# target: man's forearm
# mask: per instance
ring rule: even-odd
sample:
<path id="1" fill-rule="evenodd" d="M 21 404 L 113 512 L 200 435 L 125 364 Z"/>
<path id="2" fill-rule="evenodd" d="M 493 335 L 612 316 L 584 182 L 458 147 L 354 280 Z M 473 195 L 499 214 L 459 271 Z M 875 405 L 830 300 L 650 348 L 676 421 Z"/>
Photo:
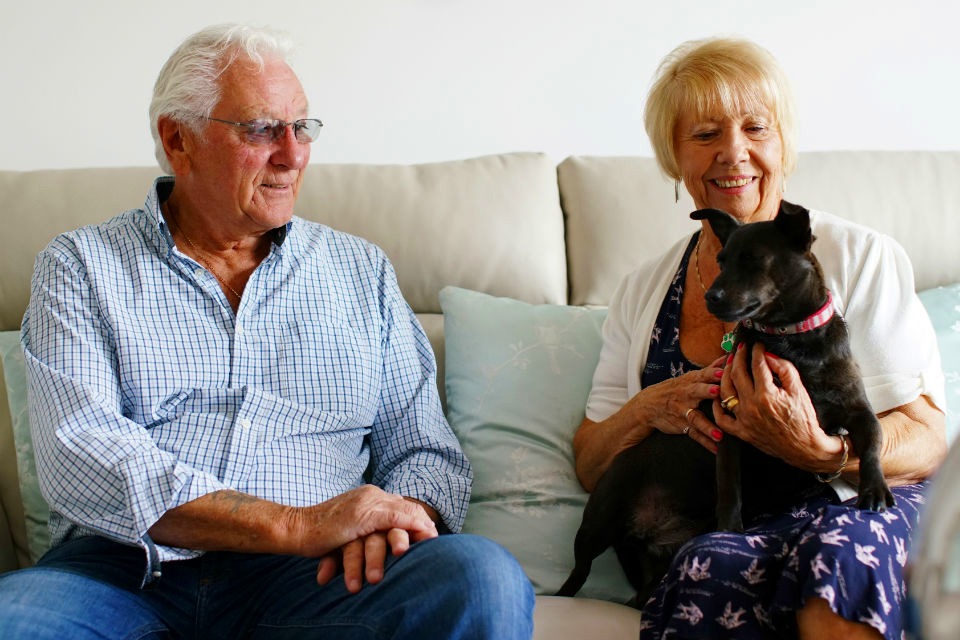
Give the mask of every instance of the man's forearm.
<path id="1" fill-rule="evenodd" d="M 216 550 L 261 553 L 291 553 L 287 541 L 292 518 L 292 508 L 232 490 L 222 490 L 211 493 L 167 511 L 148 531 L 152 539 L 161 545 L 208 551 Z"/>
<path id="2" fill-rule="evenodd" d="M 321 557 L 349 542 L 377 532 L 401 529 L 407 532 L 414 541 L 436 536 L 435 511 L 414 500 L 391 494 L 371 485 L 363 485 L 319 504 L 303 507 L 289 507 L 232 490 L 222 490 L 211 493 L 167 511 L 148 531 L 155 542 L 163 545 L 199 550 L 217 550 L 298 555 L 309 557 Z"/>

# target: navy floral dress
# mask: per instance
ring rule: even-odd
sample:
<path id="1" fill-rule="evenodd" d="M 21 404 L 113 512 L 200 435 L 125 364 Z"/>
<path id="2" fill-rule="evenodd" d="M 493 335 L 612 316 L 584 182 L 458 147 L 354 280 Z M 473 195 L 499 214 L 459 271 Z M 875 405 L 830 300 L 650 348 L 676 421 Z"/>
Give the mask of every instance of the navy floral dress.
<path id="1" fill-rule="evenodd" d="M 797 636 L 796 613 L 810 597 L 822 598 L 844 618 L 869 624 L 888 639 L 904 639 L 903 605 L 905 601 L 904 569 L 911 537 L 924 497 L 925 484 L 892 488 L 898 504 L 884 513 L 858 510 L 855 498 L 842 503 L 827 485 L 801 497 L 785 512 L 763 514 L 747 521 L 745 534 L 718 532 L 696 537 L 681 548 L 655 592 L 643 606 L 640 639 L 696 638 L 779 639 Z M 684 357 L 679 346 L 679 317 L 687 266 L 697 235 L 693 236 L 657 318 L 640 384 L 645 387 L 699 367 Z"/>

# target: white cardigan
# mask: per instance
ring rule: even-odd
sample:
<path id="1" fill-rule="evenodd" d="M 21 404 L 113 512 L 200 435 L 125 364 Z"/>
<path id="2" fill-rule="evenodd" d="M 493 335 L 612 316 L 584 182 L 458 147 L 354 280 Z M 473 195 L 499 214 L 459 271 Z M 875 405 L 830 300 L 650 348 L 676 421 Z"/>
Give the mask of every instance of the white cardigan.
<path id="1" fill-rule="evenodd" d="M 946 407 L 944 382 L 935 333 L 925 310 L 915 292 L 912 266 L 904 250 L 895 240 L 878 232 L 827 213 L 811 211 L 811 224 L 815 239 L 813 249 L 823 268 L 827 286 L 833 293 L 834 306 L 843 316 L 848 324 L 853 354 L 859 365 L 870 403 L 877 413 L 908 403 L 925 394 L 942 410 Z M 606 420 L 640 390 L 640 375 L 645 365 L 654 322 L 690 239 L 689 235 L 677 243 L 662 256 L 646 263 L 625 277 L 614 294 L 603 329 L 603 345 L 586 408 L 586 417 L 594 421 Z M 856 493 L 848 484 L 837 480 L 833 486 L 844 500 Z"/>

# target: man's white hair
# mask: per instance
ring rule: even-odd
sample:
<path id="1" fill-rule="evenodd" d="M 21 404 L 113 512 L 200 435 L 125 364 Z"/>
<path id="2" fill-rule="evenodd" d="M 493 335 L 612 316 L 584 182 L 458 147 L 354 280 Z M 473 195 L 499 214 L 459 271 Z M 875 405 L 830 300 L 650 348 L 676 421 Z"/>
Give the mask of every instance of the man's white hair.
<path id="1" fill-rule="evenodd" d="M 169 174 L 173 173 L 159 136 L 157 123 L 161 116 L 169 117 L 199 134 L 207 125 L 206 119 L 221 99 L 220 77 L 239 58 L 263 67 L 266 58 L 279 58 L 288 62 L 293 49 L 292 41 L 286 33 L 268 28 L 237 24 L 223 24 L 208 27 L 187 38 L 170 56 L 158 75 L 149 109 L 151 131 L 155 145 L 155 155 L 162 170 Z"/>

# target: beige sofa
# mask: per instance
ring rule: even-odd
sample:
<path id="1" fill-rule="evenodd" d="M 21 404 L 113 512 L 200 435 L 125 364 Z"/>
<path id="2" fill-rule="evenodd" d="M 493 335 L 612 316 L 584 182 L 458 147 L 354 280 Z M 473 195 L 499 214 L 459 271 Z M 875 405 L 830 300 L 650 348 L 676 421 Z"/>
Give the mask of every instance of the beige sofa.
<path id="1" fill-rule="evenodd" d="M 693 207 L 686 194 L 675 204 L 672 184 L 661 176 L 651 158 L 570 157 L 556 166 L 550 158 L 537 153 L 513 153 L 422 165 L 310 165 L 301 193 L 297 214 L 367 238 L 383 247 L 396 267 L 401 288 L 429 334 L 438 359 L 441 392 L 454 390 L 447 400 L 454 406 L 467 394 L 458 385 L 476 382 L 457 360 L 457 378 L 444 385 L 445 341 L 439 293 L 447 284 L 529 304 L 507 308 L 520 314 L 577 314 L 566 305 L 603 308 L 621 275 L 695 226 L 686 216 Z M 872 152 L 805 153 L 787 185 L 787 199 L 871 225 L 897 238 L 913 258 L 918 291 L 960 281 L 960 152 Z M 475 497 L 472 510 L 498 509 L 501 531 L 512 530 L 528 546 L 536 546 L 537 525 L 560 535 L 541 551 L 554 566 L 545 571 L 529 548 L 517 551 L 540 594 L 536 609 L 536 638 L 635 637 L 640 619 L 634 610 L 602 600 L 619 598 L 624 585 L 614 560 L 598 567 L 616 587 L 601 586 L 573 600 L 549 597 L 556 579 L 572 565 L 572 538 L 585 497 L 575 488 L 567 439 L 583 415 L 573 410 L 553 435 L 554 470 L 538 478 L 523 477 L 526 459 L 513 448 L 513 463 L 528 491 L 520 500 L 536 501 L 552 478 L 564 486 L 565 498 L 538 502 L 536 510 Z M 7 230 L 0 238 L 0 331 L 17 330 L 26 304 L 34 254 L 57 232 L 105 219 L 125 209 L 139 207 L 157 170 L 150 168 L 113 168 L 0 173 L 0 201 Z M 0 572 L 31 564 L 6 393 L 0 388 Z M 489 435 L 461 432 L 478 461 L 497 446 L 497 428 L 487 425 Z M 524 438 L 538 441 L 536 419 L 515 417 Z M 579 353 L 577 379 L 588 385 L 594 359 Z M 471 408 L 450 407 L 455 429 Z M 536 380 L 527 388 L 511 389 L 536 402 Z M 492 324 L 498 324 L 500 300 L 491 298 Z M 595 346 L 600 317 L 594 316 L 589 343 Z M 512 495 L 503 478 L 496 478 L 499 495 Z M 549 353 L 554 370 L 560 349 L 551 341 Z M 483 406 L 498 405 L 497 393 Z M 513 550 L 509 531 L 502 542 Z M 484 534 L 483 523 L 467 523 Z M 550 519 L 563 510 L 563 522 Z"/>

